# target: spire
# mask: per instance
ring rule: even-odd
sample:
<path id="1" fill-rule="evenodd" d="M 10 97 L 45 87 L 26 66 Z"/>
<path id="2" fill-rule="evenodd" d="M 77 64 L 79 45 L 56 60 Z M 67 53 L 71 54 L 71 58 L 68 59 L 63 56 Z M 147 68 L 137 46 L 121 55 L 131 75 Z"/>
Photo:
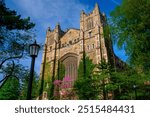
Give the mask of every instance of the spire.
<path id="1" fill-rule="evenodd" d="M 85 14 L 84 10 L 82 10 L 80 16 L 81 20 L 83 18 Z"/>
<path id="2" fill-rule="evenodd" d="M 47 30 L 48 31 L 52 32 L 51 31 L 50 27 L 49 26 Z"/>
<path id="3" fill-rule="evenodd" d="M 83 9 L 80 14 L 80 21 L 83 21 L 84 17 L 86 15 Z"/>
<path id="4" fill-rule="evenodd" d="M 46 32 L 48 35 L 51 31 L 50 27 L 48 27 Z"/>
<path id="5" fill-rule="evenodd" d="M 83 11 L 82 9 L 81 14 L 85 14 L 84 9 Z"/>
<path id="6" fill-rule="evenodd" d="M 59 21 L 56 25 L 55 29 L 60 30 L 60 24 Z"/>
<path id="7" fill-rule="evenodd" d="M 95 4 L 95 8 L 98 8 L 99 10 L 99 6 L 97 2 Z"/>
<path id="8" fill-rule="evenodd" d="M 59 21 L 56 25 L 56 26 L 60 26 L 60 25 Z"/>
<path id="9" fill-rule="evenodd" d="M 100 13 L 98 2 L 97 4 L 96 2 L 94 10 L 96 13 Z"/>

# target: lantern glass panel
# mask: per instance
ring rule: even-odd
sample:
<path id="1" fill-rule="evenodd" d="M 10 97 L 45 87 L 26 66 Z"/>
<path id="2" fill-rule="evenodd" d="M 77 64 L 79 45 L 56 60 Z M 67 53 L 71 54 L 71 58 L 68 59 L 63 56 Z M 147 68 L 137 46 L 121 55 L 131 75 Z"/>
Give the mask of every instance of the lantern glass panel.
<path id="1" fill-rule="evenodd" d="M 35 58 L 38 54 L 40 46 L 36 44 L 31 44 L 30 47 L 30 53 L 29 51 L 30 55 L 31 56 L 35 56 Z"/>

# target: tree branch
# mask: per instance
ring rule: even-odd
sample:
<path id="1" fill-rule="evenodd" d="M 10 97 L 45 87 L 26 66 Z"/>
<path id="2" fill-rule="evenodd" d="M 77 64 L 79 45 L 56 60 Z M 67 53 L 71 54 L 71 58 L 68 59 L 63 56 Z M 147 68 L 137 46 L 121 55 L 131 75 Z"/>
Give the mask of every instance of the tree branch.
<path id="1" fill-rule="evenodd" d="M 23 57 L 23 51 L 22 54 L 20 56 L 16 56 L 7 58 L 0 63 L 0 69 L 1 69 L 3 64 L 7 61 L 12 59 L 21 58 Z"/>
<path id="2" fill-rule="evenodd" d="M 3 84 L 0 85 L 0 90 L 2 88 L 8 79 L 9 77 L 14 76 L 13 74 L 15 65 L 14 61 L 12 59 L 12 61 L 13 65 L 12 63 L 11 73 L 10 74 L 5 76 L 5 78 L 3 78 L 0 82 L 1 83 Z M 17 76 L 15 76 L 15 77 L 16 77 Z M 2 82 L 3 82 L 4 83 L 2 83 Z"/>

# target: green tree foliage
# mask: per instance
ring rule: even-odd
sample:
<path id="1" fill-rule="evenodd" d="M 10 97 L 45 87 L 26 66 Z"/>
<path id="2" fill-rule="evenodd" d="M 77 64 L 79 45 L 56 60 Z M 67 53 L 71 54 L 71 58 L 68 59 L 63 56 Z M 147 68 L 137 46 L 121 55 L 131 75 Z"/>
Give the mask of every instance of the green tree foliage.
<path id="1" fill-rule="evenodd" d="M 25 100 L 26 100 L 27 97 L 28 83 L 30 76 L 29 71 L 27 71 L 25 76 L 24 77 L 21 82 L 21 86 L 20 99 Z M 32 99 L 36 99 L 38 96 L 38 89 L 37 91 L 38 83 L 38 79 L 39 79 L 37 74 L 35 72 L 34 74 L 32 86 Z"/>
<path id="2" fill-rule="evenodd" d="M 112 91 L 114 88 L 113 84 L 112 86 L 111 83 L 111 75 L 110 77 L 111 72 L 112 68 L 111 70 L 111 65 L 108 63 L 103 59 L 101 61 L 97 66 L 98 69 L 95 74 L 95 78 L 96 76 L 97 78 L 100 83 L 100 89 L 101 89 L 103 94 L 101 95 L 103 95 L 103 99 L 106 100 L 107 98 L 107 93 Z"/>
<path id="3" fill-rule="evenodd" d="M 1 86 L 0 84 L 0 91 L 2 87 L 5 83 L 6 83 L 8 79 L 13 77 L 14 78 L 18 79 L 19 80 L 23 79 L 26 73 L 26 69 L 23 65 L 19 64 L 15 64 L 15 63 L 13 60 L 12 63 L 7 63 L 5 67 L 4 65 L 2 68 L 2 72 L 4 76 L 2 80 L 0 82 Z"/>
<path id="4" fill-rule="evenodd" d="M 99 99 L 100 90 L 99 87 L 99 82 L 98 84 L 97 79 L 94 78 L 96 77 L 92 77 L 90 78 L 82 79 L 78 79 L 75 83 L 74 87 L 77 95 L 79 96 L 77 97 L 81 100 L 94 100 Z"/>
<path id="5" fill-rule="evenodd" d="M 84 80 L 83 65 L 83 60 L 81 60 L 79 65 L 78 72 L 78 79 L 76 80 L 74 85 L 75 91 L 77 94 L 79 99 L 83 99 L 87 100 L 91 99 L 95 100 L 93 99 L 98 99 L 99 94 L 100 92 L 99 87 L 99 83 L 98 83 L 96 78 L 94 77 L 93 76 L 93 71 L 95 67 L 95 66 L 92 62 L 92 60 L 88 59 L 90 58 L 86 56 L 86 77 Z"/>
<path id="6" fill-rule="evenodd" d="M 29 70 L 25 67 L 20 64 L 10 64 L 8 63 L 6 67 L 3 67 L 3 72 L 5 73 L 3 73 L 5 77 L 4 80 L 0 84 L 0 99 L 4 99 L 8 100 L 7 99 L 11 100 L 16 99 L 26 99 L 27 92 L 28 80 L 30 76 L 29 75 Z M 32 99 L 36 99 L 34 98 L 38 97 L 37 94 L 38 80 L 38 76 L 35 72 L 33 83 L 32 98 Z M 3 83 L 4 82 L 6 83 Z"/>
<path id="7" fill-rule="evenodd" d="M 113 35 L 114 41 L 117 42 L 119 48 L 123 47 L 124 48 L 125 48 L 126 53 L 129 57 L 129 60 L 132 65 L 137 66 L 144 70 L 146 70 L 150 68 L 150 61 L 149 63 L 150 57 L 150 40 L 149 42 L 150 36 L 150 0 L 123 0 L 121 5 L 117 7 L 116 8 L 111 14 L 112 18 L 111 26 L 112 30 L 111 30 Z"/>
<path id="8" fill-rule="evenodd" d="M 14 61 L 12 64 L 8 63 L 7 66 L 8 67 L 4 67 L 2 68 L 4 76 L 5 76 L 4 79 L 6 79 L 2 81 L 0 85 L 0 99 L 7 99 L 5 100 L 10 99 L 8 100 L 12 99 L 11 100 L 15 99 L 19 99 L 20 89 L 20 80 L 24 78 L 23 77 L 25 74 L 25 67 L 23 67 L 23 66 L 19 64 L 15 65 Z"/>
<path id="9" fill-rule="evenodd" d="M 7 9 L 4 3 L 2 4 L 1 2 L 0 7 L 0 13 L 1 11 L 0 17 L 1 27 L 6 27 L 6 29 L 11 30 L 17 29 L 18 30 L 27 30 L 32 28 L 33 26 L 34 28 L 34 24 L 30 22 L 30 18 L 29 17 L 24 19 L 21 18 L 21 15 L 17 15 L 16 11 L 12 10 L 11 11 L 8 7 Z"/>
<path id="10" fill-rule="evenodd" d="M 116 71 L 112 71 L 110 75 L 111 75 L 111 81 L 110 81 L 112 88 L 112 90 L 114 94 L 113 99 L 129 99 L 127 100 L 136 99 L 148 99 L 150 98 L 149 95 L 150 92 L 148 90 L 148 86 L 145 85 L 146 81 L 147 83 L 148 77 L 148 76 L 143 73 L 139 73 L 134 69 L 130 67 L 129 67 L 124 70 Z M 135 91 L 136 89 L 136 93 L 135 95 Z M 136 88 L 133 87 L 136 86 Z"/>
<path id="11" fill-rule="evenodd" d="M 133 66 L 130 68 L 126 69 L 126 71 L 115 72 L 116 75 L 113 74 L 112 77 L 114 81 L 115 85 L 119 87 L 118 94 L 116 90 L 115 93 L 115 98 L 118 99 L 135 99 L 135 94 L 133 87 L 133 85 L 137 84 L 137 95 L 138 99 L 147 99 L 149 98 L 149 94 L 148 87 L 150 84 L 147 82 L 150 81 L 149 74 L 150 64 L 149 59 L 150 61 L 150 40 L 149 42 L 150 34 L 150 0 L 123 0 L 121 5 L 119 6 L 111 13 L 112 19 L 110 23 L 111 25 L 111 31 L 113 36 L 113 40 L 115 43 L 116 41 L 119 48 L 125 48 L 126 53 L 129 57 L 129 66 Z"/>
<path id="12" fill-rule="evenodd" d="M 50 68 L 50 64 L 48 63 L 46 63 L 44 77 L 44 86 L 43 90 L 46 91 L 48 91 L 47 86 L 47 84 L 50 88 L 51 76 L 51 72 L 50 74 L 51 69 Z"/>
<path id="13" fill-rule="evenodd" d="M 51 85 L 51 81 L 52 83 L 51 78 L 51 74 L 50 70 L 51 72 L 50 65 L 51 64 L 47 63 L 45 64 L 45 68 L 42 69 L 45 69 L 43 80 L 42 77 L 39 79 L 39 83 L 37 84 L 39 84 L 38 89 L 39 87 L 38 91 L 39 89 L 39 99 L 42 99 L 42 95 L 43 91 L 46 91 L 48 95 L 49 98 L 49 92 Z"/>
<path id="14" fill-rule="evenodd" d="M 91 58 L 90 60 L 88 56 L 85 57 L 86 65 L 86 78 L 91 76 L 96 65 L 93 64 Z M 83 68 L 83 58 L 80 62 L 78 69 L 78 78 L 83 78 L 84 77 Z"/>
<path id="15" fill-rule="evenodd" d="M 20 89 L 20 87 L 19 80 L 14 77 L 10 77 L 8 80 L 1 89 L 0 92 L 0 100 L 15 100 L 19 99 Z"/>

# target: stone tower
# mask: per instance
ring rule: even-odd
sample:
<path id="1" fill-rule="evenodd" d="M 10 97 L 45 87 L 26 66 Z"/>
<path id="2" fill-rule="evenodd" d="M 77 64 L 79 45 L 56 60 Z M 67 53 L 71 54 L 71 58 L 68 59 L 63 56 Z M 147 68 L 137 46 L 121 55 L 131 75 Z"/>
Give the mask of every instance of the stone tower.
<path id="1" fill-rule="evenodd" d="M 59 62 L 63 63 L 65 67 L 65 76 L 69 76 L 71 79 L 73 84 L 77 77 L 77 69 L 80 61 L 83 56 L 83 39 L 85 44 L 84 46 L 86 55 L 92 60 L 94 64 L 98 64 L 102 59 L 105 59 L 108 63 L 108 61 L 113 62 L 114 56 L 112 48 L 111 42 L 104 39 L 104 28 L 107 23 L 106 24 L 106 19 L 105 15 L 100 12 L 98 4 L 96 4 L 92 12 L 88 14 L 87 14 L 83 11 L 81 11 L 80 18 L 80 29 L 72 29 L 74 28 L 69 29 L 65 32 L 61 30 L 61 28 L 59 24 L 56 25 L 55 29 L 51 30 L 49 27 L 46 33 L 46 37 L 45 46 L 43 54 L 43 58 L 42 60 L 40 77 L 45 81 L 43 82 L 48 82 L 48 80 L 52 78 L 54 81 L 54 74 L 56 75 L 57 74 Z"/>
<path id="2" fill-rule="evenodd" d="M 94 64 L 98 64 L 103 57 L 106 61 L 108 61 L 107 50 L 104 40 L 103 29 L 106 22 L 105 19 L 105 15 L 100 13 L 99 9 L 98 4 L 96 4 L 94 9 L 91 13 L 87 14 L 83 11 L 81 12 L 80 21 L 80 38 L 82 43 L 83 38 L 85 39 L 85 50 L 87 55 L 92 59 Z M 83 32 L 84 34 L 84 38 L 83 36 Z"/>

